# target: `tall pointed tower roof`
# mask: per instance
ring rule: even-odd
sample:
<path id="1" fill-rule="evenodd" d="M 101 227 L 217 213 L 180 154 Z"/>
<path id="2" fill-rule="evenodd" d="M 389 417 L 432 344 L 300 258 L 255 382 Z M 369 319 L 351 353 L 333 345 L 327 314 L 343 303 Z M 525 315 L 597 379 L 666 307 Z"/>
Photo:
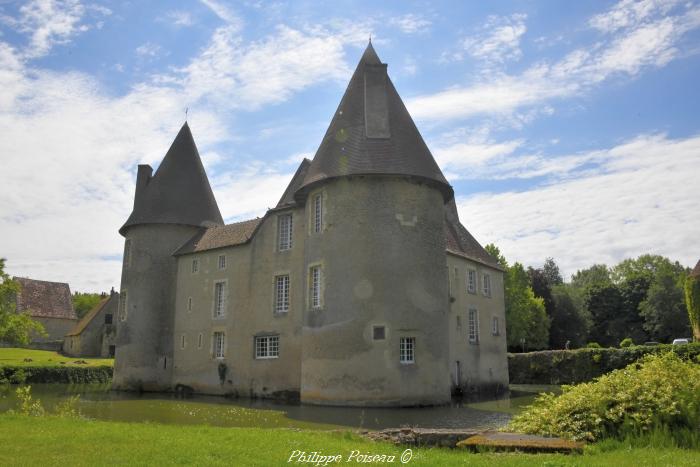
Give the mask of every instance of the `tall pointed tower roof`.
<path id="1" fill-rule="evenodd" d="M 453 198 L 453 191 L 434 159 L 387 74 L 387 64 L 382 64 L 371 43 L 367 47 L 351 79 L 343 97 L 302 183 L 294 197 L 300 202 L 311 187 L 331 178 L 355 175 L 398 175 L 409 176 L 433 185 L 441 191 L 446 202 Z"/>
<path id="2" fill-rule="evenodd" d="M 124 225 L 119 229 L 122 236 L 128 227 L 140 224 L 177 224 L 199 226 L 223 225 L 223 220 L 207 177 L 191 132 L 187 122 L 182 127 L 153 177 L 150 165 L 139 165 L 133 211 Z"/>

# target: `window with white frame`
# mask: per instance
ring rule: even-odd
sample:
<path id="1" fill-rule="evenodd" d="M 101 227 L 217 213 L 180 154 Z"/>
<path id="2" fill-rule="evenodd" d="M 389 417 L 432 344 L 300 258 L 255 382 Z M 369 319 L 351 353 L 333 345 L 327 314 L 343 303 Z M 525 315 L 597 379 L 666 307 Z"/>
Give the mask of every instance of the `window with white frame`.
<path id="1" fill-rule="evenodd" d="M 321 308 L 322 302 L 321 298 L 322 278 L 321 265 L 315 265 L 310 268 L 309 281 L 309 287 L 310 291 L 309 295 L 310 307 L 316 309 Z"/>
<path id="2" fill-rule="evenodd" d="M 219 318 L 225 316 L 226 296 L 226 282 L 216 282 L 214 285 L 214 305 L 213 318 Z"/>
<path id="3" fill-rule="evenodd" d="M 120 294 L 119 311 L 120 320 L 122 321 L 126 321 L 127 317 L 127 290 L 123 289 Z"/>
<path id="4" fill-rule="evenodd" d="M 191 271 L 193 275 L 194 274 L 197 273 L 199 269 L 199 260 L 195 258 L 196 259 L 192 259 Z"/>
<path id="5" fill-rule="evenodd" d="M 323 198 L 322 193 L 314 195 L 313 201 L 314 217 L 313 221 L 314 229 L 314 233 L 320 233 L 322 230 L 323 202 Z"/>
<path id="6" fill-rule="evenodd" d="M 290 280 L 289 275 L 280 275 L 275 277 L 275 302 L 274 311 L 277 313 L 285 313 L 289 311 L 289 294 Z"/>
<path id="7" fill-rule="evenodd" d="M 226 256 L 224 255 L 219 255 L 218 258 L 218 269 L 222 270 L 226 268 Z"/>
<path id="8" fill-rule="evenodd" d="M 278 251 L 288 250 L 292 248 L 292 214 L 286 214 L 278 216 Z"/>
<path id="9" fill-rule="evenodd" d="M 479 341 L 479 333 L 478 310 L 471 308 L 473 309 L 469 309 L 468 316 L 468 338 L 470 343 L 477 344 Z"/>
<path id="10" fill-rule="evenodd" d="M 130 267 L 131 261 L 131 239 L 126 239 L 124 247 L 123 268 L 126 269 Z"/>
<path id="11" fill-rule="evenodd" d="M 499 321 L 498 317 L 493 317 L 492 320 L 492 334 L 495 336 L 499 335 Z"/>
<path id="12" fill-rule="evenodd" d="M 490 275 L 488 274 L 483 274 L 483 295 L 489 297 L 491 296 L 491 288 Z"/>
<path id="13" fill-rule="evenodd" d="M 183 334 L 181 336 L 180 348 L 183 349 L 185 349 L 186 345 L 186 336 L 187 335 Z"/>
<path id="14" fill-rule="evenodd" d="M 203 333 L 199 333 L 198 338 L 198 349 L 202 349 L 203 345 Z"/>
<path id="15" fill-rule="evenodd" d="M 415 337 L 400 337 L 400 363 L 405 364 L 410 364 L 415 363 Z"/>
<path id="16" fill-rule="evenodd" d="M 264 359 L 279 358 L 279 335 L 273 335 L 271 336 L 261 336 L 255 337 L 255 355 L 256 359 Z"/>
<path id="17" fill-rule="evenodd" d="M 193 299 L 192 297 L 188 297 L 187 302 L 187 311 L 190 312 L 192 311 L 193 307 Z"/>
<path id="18" fill-rule="evenodd" d="M 476 293 L 477 283 L 477 275 L 476 270 L 469 269 L 467 272 L 467 289 L 468 293 L 474 294 Z"/>
<path id="19" fill-rule="evenodd" d="M 225 332 L 218 331 L 213 333 L 213 341 L 212 339 L 213 347 L 213 354 L 214 358 L 221 359 L 225 358 Z"/>

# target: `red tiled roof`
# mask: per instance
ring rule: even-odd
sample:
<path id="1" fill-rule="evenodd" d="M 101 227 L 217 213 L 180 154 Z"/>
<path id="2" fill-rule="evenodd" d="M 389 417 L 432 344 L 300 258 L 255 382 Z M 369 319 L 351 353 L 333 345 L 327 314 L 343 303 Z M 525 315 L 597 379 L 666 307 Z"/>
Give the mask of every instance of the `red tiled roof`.
<path id="1" fill-rule="evenodd" d="M 68 283 L 63 283 L 44 281 L 18 277 L 13 278 L 20 284 L 21 288 L 17 298 L 17 311 L 29 310 L 32 317 L 55 318 L 78 320 L 74 310 L 70 289 Z"/>

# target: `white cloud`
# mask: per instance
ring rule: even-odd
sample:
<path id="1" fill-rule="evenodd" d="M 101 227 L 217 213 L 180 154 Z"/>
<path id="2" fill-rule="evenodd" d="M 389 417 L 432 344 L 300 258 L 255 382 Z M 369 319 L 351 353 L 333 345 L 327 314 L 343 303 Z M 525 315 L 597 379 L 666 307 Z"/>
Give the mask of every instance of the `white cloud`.
<path id="1" fill-rule="evenodd" d="M 579 155 L 583 158 L 600 161 L 598 169 L 563 181 L 525 191 L 494 194 L 482 193 L 458 200 L 460 215 L 467 220 L 467 228 L 484 243 L 495 242 L 509 260 L 537 266 L 548 256 L 555 257 L 566 276 L 595 263 L 613 264 L 625 258 L 647 253 L 661 254 L 691 266 L 697 259 L 697 252 L 687 246 L 695 244 L 700 231 L 700 219 L 698 215 L 697 181 L 700 164 L 700 136 L 674 140 L 662 135 L 643 135 L 612 148 Z"/>
<path id="2" fill-rule="evenodd" d="M 618 76 L 634 77 L 647 68 L 661 67 L 680 55 L 679 44 L 684 34 L 700 26 L 700 8 L 693 7 L 679 15 L 647 20 L 610 37 L 603 42 L 574 50 L 555 63 L 540 62 L 532 66 L 519 75 L 493 74 L 479 78 L 471 85 L 454 87 L 434 94 L 419 96 L 407 101 L 407 105 L 413 116 L 418 119 L 442 121 L 469 117 L 479 114 L 508 114 L 535 106 L 543 107 L 547 101 L 566 97 L 577 96 L 605 80 Z"/>
<path id="3" fill-rule="evenodd" d="M 667 13 L 675 6 L 682 2 L 680 0 L 622 0 L 609 10 L 604 13 L 592 17 L 589 21 L 589 25 L 594 28 L 606 33 L 610 33 L 621 29 L 638 26 L 638 25 L 654 15 Z"/>
<path id="4" fill-rule="evenodd" d="M 413 14 L 407 14 L 405 15 L 391 18 L 389 22 L 392 25 L 396 27 L 406 34 L 410 34 L 423 33 L 427 31 L 432 23 L 430 21 L 419 15 Z"/>
<path id="5" fill-rule="evenodd" d="M 140 57 L 155 57 L 160 52 L 161 48 L 160 46 L 151 42 L 148 42 L 141 45 L 135 49 L 136 54 Z"/>
<path id="6" fill-rule="evenodd" d="M 226 5 L 218 1 L 214 0 L 200 0 L 200 2 L 212 11 L 218 18 L 227 23 L 232 27 L 238 29 L 242 26 L 242 22 L 238 15 Z"/>
<path id="7" fill-rule="evenodd" d="M 180 10 L 173 10 L 167 12 L 164 16 L 158 19 L 159 21 L 170 24 L 174 26 L 185 27 L 190 26 L 194 24 L 194 20 L 191 13 L 186 11 Z"/>
<path id="8" fill-rule="evenodd" d="M 489 17 L 480 34 L 466 38 L 463 42 L 464 49 L 471 57 L 491 63 L 502 63 L 508 60 L 518 60 L 522 55 L 520 48 L 520 41 L 526 30 L 525 21 L 527 16 L 523 14 L 514 14 L 507 17 L 501 17 L 493 16 Z"/>

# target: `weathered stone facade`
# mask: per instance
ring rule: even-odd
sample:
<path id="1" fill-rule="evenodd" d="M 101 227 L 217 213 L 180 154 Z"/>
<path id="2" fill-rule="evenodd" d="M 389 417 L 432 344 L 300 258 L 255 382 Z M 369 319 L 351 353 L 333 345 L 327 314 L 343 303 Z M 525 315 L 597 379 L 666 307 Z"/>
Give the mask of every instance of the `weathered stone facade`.
<path id="1" fill-rule="evenodd" d="M 502 270 L 459 222 L 452 192 L 398 96 L 371 44 L 364 54 L 313 161 L 304 160 L 277 205 L 261 218 L 224 226 L 186 123 L 154 176 L 150 167 L 140 166 L 133 213 L 121 231 L 126 238 L 114 385 L 118 389 L 177 390 L 256 397 L 299 398 L 303 403 L 370 406 L 429 405 L 447 403 L 454 389 L 499 391 L 508 385 Z M 175 187 L 190 200 L 190 206 L 169 197 L 168 186 Z"/>
<path id="2" fill-rule="evenodd" d="M 119 301 L 119 294 L 112 289 L 109 295 L 103 294 L 103 299 L 85 315 L 65 337 L 62 349 L 66 355 L 78 357 L 101 357 L 106 358 L 113 357 L 115 353 L 116 323 L 116 317 Z"/>

